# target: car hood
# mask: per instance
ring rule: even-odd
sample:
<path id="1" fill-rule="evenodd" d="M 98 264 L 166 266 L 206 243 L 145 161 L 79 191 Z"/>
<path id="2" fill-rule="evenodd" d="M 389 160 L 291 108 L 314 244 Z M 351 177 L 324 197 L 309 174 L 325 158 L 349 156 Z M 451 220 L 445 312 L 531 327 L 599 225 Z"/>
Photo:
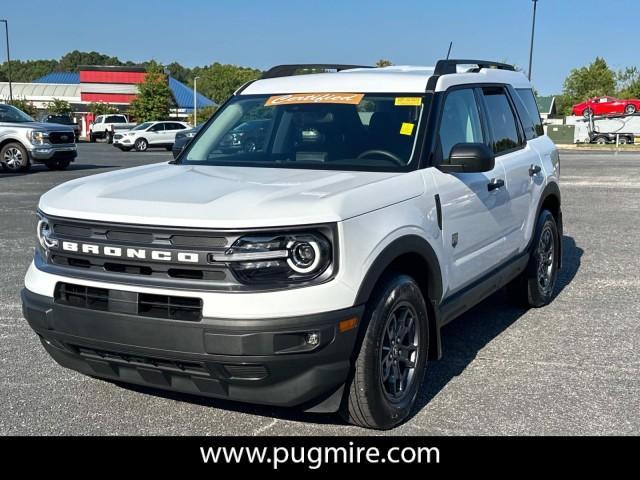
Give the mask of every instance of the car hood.
<path id="1" fill-rule="evenodd" d="M 340 221 L 421 195 L 425 187 L 418 171 L 406 173 L 362 172 L 293 169 L 176 165 L 163 163 L 121 170 L 70 181 L 47 192 L 40 199 L 39 208 L 47 215 L 99 221 L 151 225 L 211 228 L 245 228 L 296 225 Z"/>
<path id="2" fill-rule="evenodd" d="M 70 125 L 66 125 L 49 123 L 37 122 L 0 122 L 0 126 L 14 128 L 19 128 L 39 130 L 46 131 L 68 131 L 72 132 L 74 128 Z"/>

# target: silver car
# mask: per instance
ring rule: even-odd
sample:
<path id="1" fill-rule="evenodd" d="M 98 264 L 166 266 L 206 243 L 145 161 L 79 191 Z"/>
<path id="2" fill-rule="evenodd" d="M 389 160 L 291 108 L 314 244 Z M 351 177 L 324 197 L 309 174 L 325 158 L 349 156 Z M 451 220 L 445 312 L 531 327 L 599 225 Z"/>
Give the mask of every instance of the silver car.
<path id="1" fill-rule="evenodd" d="M 0 165 L 10 172 L 23 172 L 28 171 L 33 163 L 44 163 L 50 170 L 62 170 L 67 168 L 77 155 L 74 131 L 72 126 L 36 122 L 33 118 L 13 106 L 2 104 L 0 108 Z"/>

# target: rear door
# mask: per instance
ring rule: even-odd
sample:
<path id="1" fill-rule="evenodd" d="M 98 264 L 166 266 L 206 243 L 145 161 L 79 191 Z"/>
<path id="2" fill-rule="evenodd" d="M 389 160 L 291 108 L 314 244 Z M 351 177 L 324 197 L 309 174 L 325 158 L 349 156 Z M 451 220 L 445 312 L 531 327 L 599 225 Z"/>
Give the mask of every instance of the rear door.
<path id="1" fill-rule="evenodd" d="M 504 257 L 504 221 L 508 206 L 508 197 L 505 188 L 490 188 L 489 184 L 506 179 L 502 164 L 498 158 L 492 171 L 478 173 L 445 173 L 433 167 L 427 170 L 433 174 L 441 204 L 442 218 L 443 250 L 446 254 L 449 282 L 447 294 L 454 293 L 495 268 Z M 489 131 L 480 109 L 480 91 L 473 87 L 451 89 L 445 93 L 436 142 L 435 164 L 448 163 L 451 148 L 458 143 L 490 143 Z"/>
<path id="2" fill-rule="evenodd" d="M 507 196 L 507 201 L 503 210 L 503 229 L 505 258 L 513 256 L 524 249 L 528 230 L 529 213 L 534 203 L 534 192 L 543 186 L 544 177 L 539 152 L 528 142 L 527 137 L 534 139 L 536 135 L 533 125 L 517 93 L 505 86 L 482 87 L 482 96 L 485 107 L 493 141 L 493 150 L 505 169 L 505 185 Z M 517 112 L 516 103 L 527 117 L 526 132 Z"/>
<path id="3" fill-rule="evenodd" d="M 178 132 L 186 128 L 184 125 L 174 122 L 167 122 L 165 125 L 165 135 L 166 143 L 171 145 L 175 143 L 175 137 Z"/>

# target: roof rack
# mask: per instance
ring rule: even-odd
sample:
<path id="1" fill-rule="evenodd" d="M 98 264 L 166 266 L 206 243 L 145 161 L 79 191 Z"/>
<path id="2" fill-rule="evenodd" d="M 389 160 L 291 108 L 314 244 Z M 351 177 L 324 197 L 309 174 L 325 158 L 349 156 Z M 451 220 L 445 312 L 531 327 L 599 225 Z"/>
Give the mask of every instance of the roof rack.
<path id="1" fill-rule="evenodd" d="M 275 78 L 294 75 L 299 70 L 309 69 L 328 70 L 334 70 L 338 71 L 357 68 L 372 68 L 374 67 L 359 65 L 337 64 L 286 64 L 284 65 L 278 65 L 273 67 L 262 74 L 261 79 Z"/>
<path id="2" fill-rule="evenodd" d="M 479 69 L 485 68 L 489 68 L 512 71 L 516 71 L 513 65 L 492 61 L 472 59 L 449 59 L 445 60 L 439 60 L 436 65 L 434 75 L 441 75 L 457 73 L 457 65 L 477 65 Z"/>

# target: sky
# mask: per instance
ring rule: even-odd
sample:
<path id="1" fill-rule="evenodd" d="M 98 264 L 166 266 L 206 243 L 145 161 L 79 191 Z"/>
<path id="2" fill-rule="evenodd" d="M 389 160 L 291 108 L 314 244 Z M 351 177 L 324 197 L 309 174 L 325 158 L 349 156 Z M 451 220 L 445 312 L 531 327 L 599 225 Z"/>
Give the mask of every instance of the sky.
<path id="1" fill-rule="evenodd" d="M 0 18 L 8 18 L 12 60 L 57 58 L 72 50 L 96 51 L 135 62 L 153 59 L 165 64 L 175 61 L 190 67 L 218 62 L 265 69 L 281 63 L 339 63 L 372 64 L 382 57 L 396 64 L 431 65 L 446 55 L 449 42 L 453 41 L 452 58 L 479 58 L 510 62 L 527 69 L 533 4 L 531 0 L 406 0 L 381 1 L 347 0 L 295 1 L 165 0 L 51 1 L 31 0 L 27 2 L 3 0 L 0 5 Z M 597 56 L 603 56 L 614 70 L 633 65 L 640 66 L 640 51 L 637 47 L 637 0 L 538 0 L 532 80 L 540 94 L 560 93 L 564 79 L 571 69 L 588 64 Z M 0 59 L 5 60 L 4 32 L 0 24 Z"/>

